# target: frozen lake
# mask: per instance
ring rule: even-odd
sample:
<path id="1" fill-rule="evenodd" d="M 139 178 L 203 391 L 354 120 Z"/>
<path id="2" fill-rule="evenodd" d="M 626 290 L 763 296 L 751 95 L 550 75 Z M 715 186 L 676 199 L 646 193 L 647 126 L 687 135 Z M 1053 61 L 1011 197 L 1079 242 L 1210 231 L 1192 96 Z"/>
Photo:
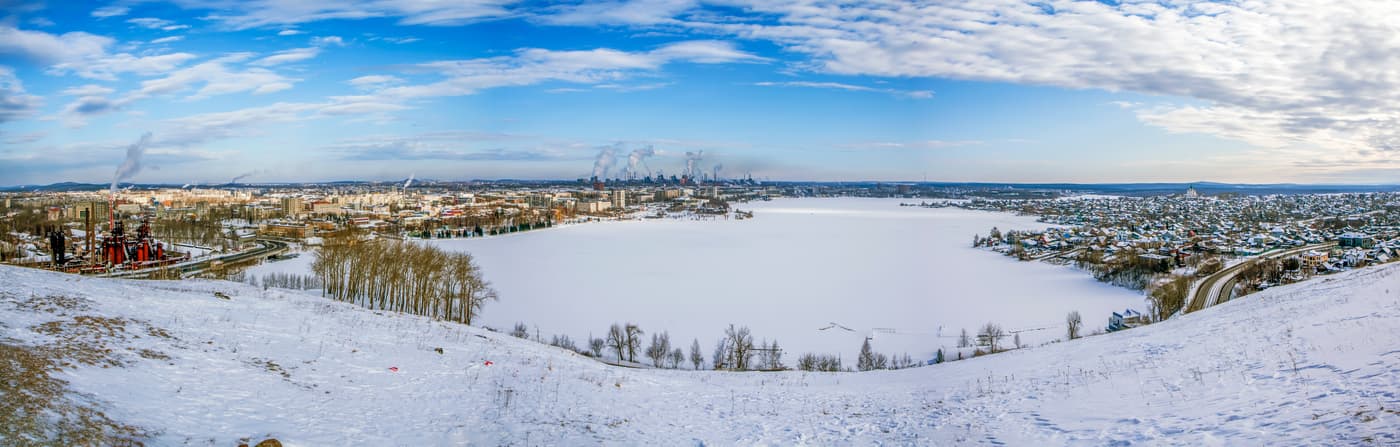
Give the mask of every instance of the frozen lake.
<path id="1" fill-rule="evenodd" d="M 953 348 L 961 328 L 974 335 L 985 322 L 996 322 L 1009 331 L 1021 330 L 1022 343 L 1032 345 L 1064 337 L 1064 315 L 1075 309 L 1083 314 L 1086 333 L 1107 324 L 1108 313 L 1130 307 L 1140 311 L 1146 307 L 1141 293 L 1100 283 L 1084 272 L 1067 267 L 1018 260 L 970 247 L 973 234 L 987 234 L 990 229 L 1038 229 L 1047 226 L 1030 217 L 952 208 L 932 209 L 898 206 L 900 199 L 787 199 L 738 205 L 739 209 L 755 211 L 755 219 L 702 221 L 664 220 L 594 223 L 495 237 L 430 241 L 444 249 L 472 252 L 503 299 L 487 304 L 479 324 L 507 331 L 520 321 L 532 327 L 546 340 L 553 334 L 566 334 L 582 347 L 588 335 L 602 337 L 613 322 L 636 322 L 648 333 L 665 329 L 684 349 L 698 337 L 707 359 L 727 324 L 748 325 L 757 339 L 779 339 L 789 365 L 803 352 L 839 354 L 852 366 L 863 338 L 870 335 L 877 351 L 928 359 L 938 348 Z M 277 271 L 307 273 L 312 253 L 295 259 L 252 267 L 250 276 Z M 852 330 L 828 328 L 833 322 Z"/>
<path id="2" fill-rule="evenodd" d="M 1143 311 L 1144 301 L 1140 293 L 1099 283 L 1086 273 L 1066 267 L 1014 260 L 995 253 L 969 248 L 974 234 L 990 230 L 1045 228 L 1031 217 L 947 208 L 898 207 L 900 200 L 843 198 L 837 199 L 788 199 L 737 205 L 739 209 L 755 211 L 755 219 L 706 221 L 659 220 L 588 224 L 489 238 L 432 241 L 442 248 L 472 252 L 503 299 L 486 306 L 480 323 L 504 331 L 523 321 L 547 340 L 551 334 L 567 334 L 582 346 L 588 335 L 603 336 L 612 322 L 636 322 L 648 333 L 667 329 L 674 343 L 686 347 L 698 337 L 707 359 L 728 323 L 750 326 L 756 339 L 779 339 L 789 366 L 804 352 L 840 354 L 852 367 L 863 337 L 870 336 L 877 351 L 926 359 L 940 346 L 952 348 L 960 328 L 973 333 L 990 320 L 1009 330 L 1049 328 L 1021 333 L 1023 343 L 1032 344 L 1063 337 L 1065 313 L 1077 309 L 1084 316 L 1086 331 L 1106 325 L 1109 312 L 1130 307 Z M 835 322 L 851 330 L 822 330 Z"/>

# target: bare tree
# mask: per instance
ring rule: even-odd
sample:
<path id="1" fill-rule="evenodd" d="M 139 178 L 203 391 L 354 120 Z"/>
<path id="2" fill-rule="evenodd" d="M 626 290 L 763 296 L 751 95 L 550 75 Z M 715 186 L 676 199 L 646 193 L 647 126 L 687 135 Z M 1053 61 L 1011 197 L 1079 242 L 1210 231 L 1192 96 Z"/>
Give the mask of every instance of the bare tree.
<path id="1" fill-rule="evenodd" d="M 512 336 L 523 339 L 528 338 L 529 330 L 527 325 L 522 322 L 518 322 L 514 327 L 511 333 Z"/>
<path id="2" fill-rule="evenodd" d="M 677 347 L 670 353 L 669 360 L 669 367 L 673 369 L 679 368 L 681 364 L 685 363 L 685 354 L 682 348 Z"/>
<path id="3" fill-rule="evenodd" d="M 593 357 L 602 357 L 602 351 L 606 345 L 606 341 L 601 338 L 594 338 L 590 337 L 589 345 L 589 349 Z"/>
<path id="4" fill-rule="evenodd" d="M 1005 336 L 1005 331 L 997 324 L 989 322 L 981 330 L 978 335 L 987 345 L 991 354 L 999 351 L 999 340 Z"/>
<path id="5" fill-rule="evenodd" d="M 781 370 L 785 368 L 783 364 L 782 357 L 783 353 L 782 349 L 779 345 L 777 340 L 773 340 L 769 346 L 767 346 L 767 361 L 765 367 L 770 370 Z"/>
<path id="6" fill-rule="evenodd" d="M 645 355 L 652 360 L 653 366 L 658 368 L 662 367 L 666 357 L 670 354 L 671 350 L 668 333 L 664 331 L 658 334 L 654 332 L 651 343 L 645 351 Z"/>
<path id="7" fill-rule="evenodd" d="M 872 369 L 889 369 L 889 358 L 886 354 L 880 353 L 876 353 L 873 357 Z"/>
<path id="8" fill-rule="evenodd" d="M 750 369 L 750 363 L 754 354 L 753 351 L 754 345 L 752 335 L 747 327 L 736 328 L 732 323 L 726 331 L 726 343 L 730 351 L 728 359 L 732 361 L 731 368 L 735 370 L 743 371 Z"/>
<path id="9" fill-rule="evenodd" d="M 704 359 L 698 339 L 694 339 L 690 349 L 690 354 L 689 359 L 695 369 L 698 370 L 704 362 Z"/>
<path id="10" fill-rule="evenodd" d="M 1071 340 L 1075 339 L 1080 337 L 1080 333 L 1082 326 L 1082 319 L 1080 313 L 1077 311 L 1071 311 L 1066 317 L 1068 337 Z"/>
<path id="11" fill-rule="evenodd" d="M 732 369 L 732 362 L 728 359 L 732 354 L 731 350 L 728 347 L 728 338 L 722 338 L 716 342 L 715 350 L 712 355 L 712 365 L 715 370 L 726 368 Z"/>
<path id="12" fill-rule="evenodd" d="M 616 323 L 611 326 L 607 335 L 606 342 L 610 348 L 614 350 L 619 361 L 625 360 L 624 352 L 627 345 L 626 334 L 622 326 Z"/>
<path id="13" fill-rule="evenodd" d="M 960 335 L 958 339 L 958 348 L 966 348 L 971 346 L 971 342 L 967 331 L 964 327 L 961 331 Z"/>
<path id="14" fill-rule="evenodd" d="M 350 302 L 373 309 L 408 313 L 470 324 L 488 301 L 499 299 L 497 294 L 481 276 L 479 268 L 469 254 L 447 252 L 435 247 L 397 241 L 362 241 L 351 232 L 344 237 L 334 236 L 326 238 L 326 243 L 316 252 L 311 271 L 324 286 L 324 295 L 339 301 Z"/>
<path id="15" fill-rule="evenodd" d="M 639 326 L 633 323 L 627 323 L 624 328 L 625 332 L 626 348 L 628 356 L 627 361 L 631 362 L 635 362 L 635 356 L 637 352 L 641 347 L 642 340 L 640 338 L 645 332 L 639 328 Z"/>

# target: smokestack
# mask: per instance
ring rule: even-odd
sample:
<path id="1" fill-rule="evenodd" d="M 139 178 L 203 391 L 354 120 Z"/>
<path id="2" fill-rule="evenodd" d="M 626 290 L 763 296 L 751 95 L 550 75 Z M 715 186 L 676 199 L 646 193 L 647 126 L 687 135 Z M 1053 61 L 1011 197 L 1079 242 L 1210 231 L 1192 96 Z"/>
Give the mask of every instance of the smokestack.
<path id="1" fill-rule="evenodd" d="M 717 162 L 712 169 L 713 172 L 711 180 L 718 183 L 720 173 L 723 168 L 723 165 Z"/>

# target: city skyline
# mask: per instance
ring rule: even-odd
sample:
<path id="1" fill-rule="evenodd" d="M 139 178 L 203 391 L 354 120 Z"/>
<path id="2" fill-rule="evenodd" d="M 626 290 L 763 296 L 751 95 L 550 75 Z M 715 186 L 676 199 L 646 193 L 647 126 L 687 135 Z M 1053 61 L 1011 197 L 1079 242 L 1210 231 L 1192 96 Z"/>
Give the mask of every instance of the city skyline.
<path id="1" fill-rule="evenodd" d="M 893 3 L 625 1 L 554 5 L 490 0 L 444 4 L 415 1 L 349 1 L 328 5 L 270 0 L 246 2 L 183 1 L 68 4 L 8 2 L 0 22 L 0 186 L 68 181 L 107 183 L 134 144 L 145 154 L 125 182 L 176 184 L 404 179 L 574 179 L 595 174 L 601 155 L 612 151 L 605 177 L 622 177 L 628 154 L 649 147 L 656 152 L 643 162 L 648 171 L 680 174 L 690 153 L 703 153 L 696 172 L 786 180 L 1127 183 L 1180 182 L 1391 184 L 1397 169 L 1391 155 L 1400 118 L 1393 110 L 1400 79 L 1393 75 L 1397 6 L 1386 3 L 1045 2 L 993 1 L 954 6 Z"/>

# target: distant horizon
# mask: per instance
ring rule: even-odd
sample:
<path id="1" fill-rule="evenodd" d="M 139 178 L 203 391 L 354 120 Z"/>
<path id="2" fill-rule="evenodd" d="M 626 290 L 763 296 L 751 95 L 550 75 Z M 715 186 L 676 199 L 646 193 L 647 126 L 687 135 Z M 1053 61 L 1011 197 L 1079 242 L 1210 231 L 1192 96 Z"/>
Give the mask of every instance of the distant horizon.
<path id="1" fill-rule="evenodd" d="M 918 180 L 813 180 L 791 179 L 762 179 L 756 176 L 753 181 L 781 183 L 844 184 L 879 183 L 921 185 L 974 185 L 1038 187 L 1059 186 L 1103 187 L 1112 186 L 1178 186 L 1185 187 L 1193 185 L 1235 187 L 1275 187 L 1286 186 L 1309 187 L 1400 187 L 1400 183 L 1311 183 L 1289 182 L 1263 183 L 1245 183 L 1210 181 L 1077 182 L 1025 182 Z M 121 181 L 117 186 L 152 186 L 182 188 L 248 186 L 307 185 L 342 183 L 392 184 L 406 182 L 406 178 L 372 180 L 366 179 L 349 179 L 310 181 L 247 181 L 216 183 L 196 183 Z M 415 177 L 414 186 L 427 182 L 457 183 L 476 182 L 530 182 L 553 183 L 578 183 L 583 178 L 491 178 L 447 179 Z M 90 182 L 70 180 L 39 184 L 18 184 L 0 185 L 0 189 L 12 189 L 26 187 L 46 187 L 58 185 L 77 185 L 105 188 L 112 182 Z M 723 178 L 720 183 L 733 182 L 744 178 Z M 613 181 L 622 179 L 606 179 L 610 185 Z M 639 177 L 636 182 L 642 181 Z"/>

